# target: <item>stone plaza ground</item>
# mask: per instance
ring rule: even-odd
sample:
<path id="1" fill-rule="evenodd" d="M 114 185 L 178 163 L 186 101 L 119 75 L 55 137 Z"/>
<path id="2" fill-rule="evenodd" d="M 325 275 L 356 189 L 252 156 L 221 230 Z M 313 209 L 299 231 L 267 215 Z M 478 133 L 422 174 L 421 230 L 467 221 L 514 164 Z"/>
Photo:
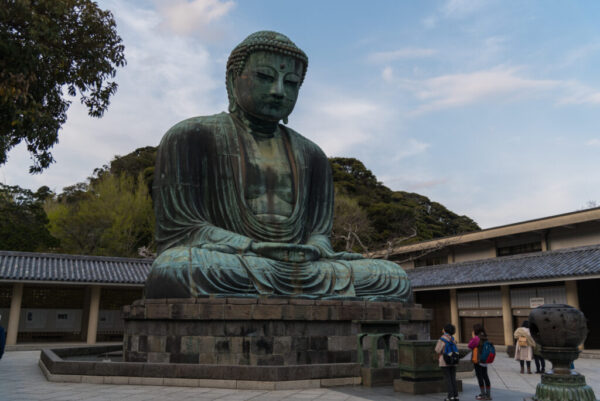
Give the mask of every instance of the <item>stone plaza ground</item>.
<path id="1" fill-rule="evenodd" d="M 223 401 L 246 400 L 283 400 L 287 401 L 328 400 L 364 401 L 387 400 L 421 401 L 432 400 L 444 400 L 444 394 L 432 394 L 415 396 L 394 392 L 391 387 L 367 388 L 361 386 L 283 391 L 261 391 L 178 387 L 57 383 L 47 382 L 38 365 L 40 351 L 8 351 L 0 361 L 0 400 L 51 400 L 55 401 L 68 400 L 85 400 L 104 401 L 108 400 L 129 401 L 156 400 L 192 400 L 199 401 L 218 400 Z M 541 376 L 534 374 L 520 374 L 518 363 L 507 357 L 505 353 L 500 353 L 490 368 L 490 378 L 493 386 L 492 395 L 496 401 L 517 401 L 533 394 Z M 586 376 L 587 382 L 594 390 L 597 397 L 600 393 L 600 359 L 578 359 L 575 364 L 578 371 Z M 460 397 L 461 400 L 473 400 L 478 391 L 476 379 L 472 377 L 463 380 L 464 390 Z"/>

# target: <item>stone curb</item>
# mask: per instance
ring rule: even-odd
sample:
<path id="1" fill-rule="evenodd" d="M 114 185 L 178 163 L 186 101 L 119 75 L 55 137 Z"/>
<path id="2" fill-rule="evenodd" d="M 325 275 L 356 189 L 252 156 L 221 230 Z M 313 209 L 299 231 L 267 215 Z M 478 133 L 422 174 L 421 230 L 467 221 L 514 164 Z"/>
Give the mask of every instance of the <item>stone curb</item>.
<path id="1" fill-rule="evenodd" d="M 214 379 L 197 379 L 153 377 L 109 376 L 56 374 L 50 373 L 41 358 L 38 364 L 46 379 L 51 382 L 126 385 L 172 386 L 179 387 L 200 387 L 230 389 L 251 390 L 299 390 L 313 388 L 321 388 L 343 386 L 361 385 L 362 381 L 362 377 L 347 377 L 301 380 L 279 381 L 222 380 Z"/>

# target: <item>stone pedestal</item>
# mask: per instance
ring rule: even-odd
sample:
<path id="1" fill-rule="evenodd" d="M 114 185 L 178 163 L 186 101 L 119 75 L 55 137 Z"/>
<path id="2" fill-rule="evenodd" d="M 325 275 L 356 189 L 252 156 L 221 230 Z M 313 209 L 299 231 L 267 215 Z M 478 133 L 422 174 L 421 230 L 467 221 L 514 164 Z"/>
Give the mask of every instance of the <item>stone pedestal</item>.
<path id="1" fill-rule="evenodd" d="M 391 346 L 383 344 L 365 344 L 365 337 L 389 333 L 409 339 L 426 339 L 429 335 L 430 311 L 419 306 L 408 306 L 403 303 L 329 300 L 315 300 L 291 298 L 208 298 L 186 299 L 152 299 L 137 301 L 123 309 L 124 324 L 124 361 L 166 364 L 193 364 L 221 369 L 232 367 L 257 367 L 253 369 L 228 369 L 232 380 L 263 380 L 270 381 L 297 380 L 298 369 L 310 371 L 310 379 L 337 378 L 341 384 L 354 384 L 361 375 L 361 365 L 375 361 L 383 367 L 388 363 L 398 363 L 397 340 Z M 232 377 L 240 372 L 253 378 Z"/>
<path id="2" fill-rule="evenodd" d="M 398 392 L 403 392 L 413 394 L 419 394 L 445 392 L 446 386 L 441 369 L 439 366 L 438 357 L 435 351 L 436 340 L 428 341 L 401 341 L 398 343 L 399 377 L 393 382 L 394 390 Z M 457 380 L 458 391 L 462 391 L 462 380 Z"/>

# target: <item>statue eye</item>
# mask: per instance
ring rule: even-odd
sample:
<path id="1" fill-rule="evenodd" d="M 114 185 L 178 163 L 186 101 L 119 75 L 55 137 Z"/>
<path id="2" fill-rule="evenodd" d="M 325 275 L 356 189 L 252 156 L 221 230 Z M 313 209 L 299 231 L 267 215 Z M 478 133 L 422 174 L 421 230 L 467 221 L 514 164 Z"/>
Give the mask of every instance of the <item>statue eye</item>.
<path id="1" fill-rule="evenodd" d="M 264 72 L 258 71 L 257 70 L 256 75 L 259 79 L 271 82 L 275 79 L 273 75 Z"/>
<path id="2" fill-rule="evenodd" d="M 295 88 L 296 87 L 298 86 L 298 81 L 286 79 L 284 82 L 287 85 Z"/>

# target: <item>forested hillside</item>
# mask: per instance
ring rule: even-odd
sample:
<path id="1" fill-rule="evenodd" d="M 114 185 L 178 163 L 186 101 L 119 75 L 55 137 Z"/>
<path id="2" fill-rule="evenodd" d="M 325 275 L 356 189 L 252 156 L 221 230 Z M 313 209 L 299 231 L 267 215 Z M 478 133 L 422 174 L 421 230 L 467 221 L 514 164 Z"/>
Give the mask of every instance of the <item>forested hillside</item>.
<path id="1" fill-rule="evenodd" d="M 154 226 L 151 191 L 156 153 L 156 147 L 144 147 L 123 156 L 116 156 L 109 164 L 95 170 L 87 182 L 66 187 L 56 195 L 43 186 L 36 193 L 16 187 L 0 186 L 0 245 L 0 249 L 56 252 L 97 255 L 135 257 L 152 255 Z M 382 184 L 359 160 L 351 158 L 330 158 L 336 192 L 335 213 L 332 241 L 336 250 L 372 251 L 392 246 L 462 233 L 479 229 L 476 223 L 466 216 L 460 216 L 419 194 L 391 190 Z"/>

